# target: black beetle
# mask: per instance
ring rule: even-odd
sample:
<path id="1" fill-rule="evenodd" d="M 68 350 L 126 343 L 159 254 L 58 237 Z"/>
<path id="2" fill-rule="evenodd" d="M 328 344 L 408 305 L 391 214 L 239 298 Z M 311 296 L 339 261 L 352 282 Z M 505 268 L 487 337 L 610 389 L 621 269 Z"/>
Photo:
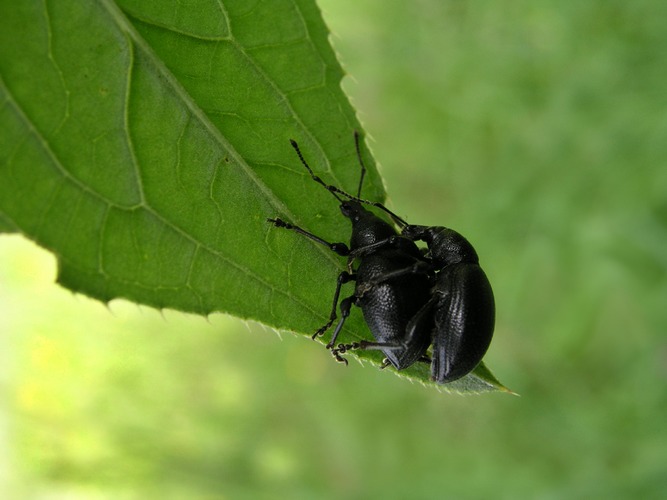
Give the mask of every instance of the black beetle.
<path id="1" fill-rule="evenodd" d="M 387 358 L 385 362 L 400 370 L 420 360 L 430 360 L 426 355 L 429 344 L 433 345 L 431 368 L 432 379 L 439 383 L 451 382 L 471 372 L 484 356 L 492 338 L 495 316 L 493 293 L 485 273 L 479 266 L 477 254 L 471 244 L 459 233 L 444 227 L 410 225 L 380 203 L 361 199 L 360 195 L 365 172 L 359 146 L 359 136 L 355 132 L 355 144 L 362 172 L 356 197 L 334 186 L 328 185 L 315 175 L 303 157 L 295 141 L 290 141 L 302 163 L 314 180 L 323 186 L 339 200 L 342 214 L 352 222 L 352 234 L 349 248 L 343 243 L 332 243 L 280 219 L 267 219 L 276 226 L 293 230 L 331 249 L 339 255 L 348 257 L 348 271 L 357 258 L 359 262 L 356 272 L 342 272 L 338 278 L 330 320 L 312 336 L 323 334 L 336 320 L 336 309 L 342 285 L 351 280 L 356 281 L 355 294 L 341 301 L 340 308 L 342 317 L 327 346 L 338 361 L 348 362 L 340 355 L 350 349 L 381 349 Z M 333 346 L 353 304 L 359 306 L 376 342 L 363 341 Z M 364 208 L 362 204 L 372 205 L 386 212 L 402 228 L 400 236 L 392 226 Z M 420 251 L 414 241 L 422 241 L 427 245 L 426 251 Z"/>
<path id="2" fill-rule="evenodd" d="M 354 259 L 358 259 L 359 263 L 354 273 L 344 271 L 339 274 L 329 321 L 314 334 L 314 338 L 324 333 L 336 320 L 336 310 L 342 284 L 356 280 L 355 293 L 340 302 L 341 319 L 335 329 L 327 346 L 338 361 L 347 362 L 339 354 L 353 348 L 382 350 L 389 363 L 399 370 L 410 366 L 424 355 L 430 343 L 429 335 L 416 334 L 408 340 L 405 335 L 410 321 L 430 298 L 431 280 L 429 276 L 429 268 L 416 244 L 408 238 L 399 235 L 392 226 L 363 207 L 361 202 L 356 199 L 342 199 L 337 193 L 351 197 L 337 188 L 327 185 L 313 173 L 303 157 L 295 141 L 291 141 L 302 163 L 314 180 L 327 188 L 340 203 L 340 212 L 352 222 L 352 234 L 349 248 L 343 243 L 331 243 L 281 219 L 267 219 L 277 227 L 293 230 L 319 243 L 327 246 L 339 255 L 348 257 L 348 271 Z M 352 305 L 359 306 L 376 342 L 363 341 L 334 348 L 337 338 L 349 314 Z M 404 273 L 387 281 L 384 277 L 402 271 L 407 268 L 417 268 L 422 272 Z M 376 243 L 389 241 L 390 237 L 393 244 L 375 248 Z M 361 162 L 362 170 L 358 195 L 361 190 L 365 169 Z M 358 150 L 358 136 L 355 136 Z"/>
<path id="3" fill-rule="evenodd" d="M 473 370 L 485 355 L 492 339 L 495 321 L 495 303 L 491 286 L 486 275 L 479 265 L 478 255 L 471 244 L 458 232 L 446 227 L 410 225 L 379 204 L 373 203 L 389 213 L 399 225 L 404 224 L 401 235 L 412 240 L 425 242 L 428 250 L 425 256 L 429 261 L 435 276 L 431 297 L 412 320 L 406 333 L 406 342 L 410 343 L 413 336 L 419 336 L 422 323 L 432 316 L 434 321 L 434 330 L 430 337 L 433 347 L 431 370 L 432 379 L 440 383 L 450 382 L 464 376 Z M 390 281 L 415 270 L 408 268 L 383 276 L 382 281 Z M 395 244 L 391 237 L 375 246 L 375 250 Z M 379 282 L 375 280 L 366 286 L 374 286 Z M 349 348 L 356 347 L 350 343 Z"/>
<path id="4" fill-rule="evenodd" d="M 407 225 L 402 229 L 402 234 L 410 239 L 425 241 L 432 264 L 437 271 L 431 298 L 418 314 L 434 314 L 435 328 L 432 338 L 433 351 L 431 370 L 432 378 L 438 382 L 442 383 L 463 377 L 474 369 L 484 356 L 492 339 L 495 322 L 495 302 L 491 286 L 486 275 L 480 266 L 478 256 L 472 245 L 459 233 L 446 227 Z M 409 331 L 408 335 L 418 334 Z"/>

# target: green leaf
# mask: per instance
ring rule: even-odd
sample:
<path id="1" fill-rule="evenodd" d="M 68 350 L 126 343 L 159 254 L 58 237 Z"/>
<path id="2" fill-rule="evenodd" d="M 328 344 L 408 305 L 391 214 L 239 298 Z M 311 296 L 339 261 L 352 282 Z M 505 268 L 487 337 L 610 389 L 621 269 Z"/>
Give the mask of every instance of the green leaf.
<path id="1" fill-rule="evenodd" d="M 345 263 L 323 247 L 266 224 L 266 217 L 281 216 L 333 241 L 347 241 L 350 227 L 340 216 L 336 200 L 309 179 L 287 141 L 297 139 L 309 161 L 327 181 L 353 191 L 359 176 L 352 131 L 361 127 L 339 85 L 343 73 L 328 42 L 328 33 L 313 0 L 194 2 L 185 7 L 178 2 L 128 0 L 87 2 L 60 0 L 56 2 L 0 2 L 0 231 L 19 231 L 54 253 L 59 265 L 58 281 L 69 289 L 106 301 L 119 297 L 158 308 L 169 308 L 206 315 L 219 310 L 281 329 L 311 334 L 327 317 L 337 274 Z M 483 368 L 450 389 L 471 392 L 503 388 Z M 363 196 L 383 201 L 383 187 L 370 153 L 363 151 L 369 170 Z M 343 333 L 348 340 L 371 337 L 357 311 Z M 423 366 L 404 371 L 406 376 L 423 381 L 429 380 Z M 379 353 L 359 353 L 360 357 L 378 362 Z"/>

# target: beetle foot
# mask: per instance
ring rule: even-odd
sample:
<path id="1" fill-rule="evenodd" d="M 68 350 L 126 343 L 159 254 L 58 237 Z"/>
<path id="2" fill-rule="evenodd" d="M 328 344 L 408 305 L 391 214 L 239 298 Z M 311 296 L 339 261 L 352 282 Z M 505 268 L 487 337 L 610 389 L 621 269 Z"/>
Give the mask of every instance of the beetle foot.
<path id="1" fill-rule="evenodd" d="M 348 364 L 347 358 L 340 356 L 348 351 L 358 349 L 362 346 L 360 342 L 354 342 L 347 344 L 340 344 L 335 348 L 331 349 L 332 354 L 336 360 L 336 361 L 345 363 L 347 366 Z"/>
<path id="2" fill-rule="evenodd" d="M 345 363 L 346 367 L 348 364 L 348 360 L 341 356 L 342 353 L 346 352 L 345 346 L 343 344 L 339 344 L 339 347 L 331 350 L 331 352 L 336 361 L 341 363 Z"/>
<path id="3" fill-rule="evenodd" d="M 294 226 L 286 222 L 279 218 L 266 218 L 267 222 L 273 223 L 275 227 L 290 229 Z"/>
<path id="4" fill-rule="evenodd" d="M 333 318 L 320 328 L 313 334 L 311 338 L 314 340 L 319 337 L 323 335 L 331 326 L 336 318 Z M 328 349 L 331 346 L 327 346 Z"/>
<path id="5" fill-rule="evenodd" d="M 383 370 L 389 366 L 391 365 L 391 363 L 388 358 L 384 358 L 381 364 L 380 369 Z"/>
<path id="6" fill-rule="evenodd" d="M 337 362 L 344 363 L 347 367 L 348 363 L 348 360 L 340 355 L 337 351 L 336 349 L 332 350 L 332 354 Z"/>

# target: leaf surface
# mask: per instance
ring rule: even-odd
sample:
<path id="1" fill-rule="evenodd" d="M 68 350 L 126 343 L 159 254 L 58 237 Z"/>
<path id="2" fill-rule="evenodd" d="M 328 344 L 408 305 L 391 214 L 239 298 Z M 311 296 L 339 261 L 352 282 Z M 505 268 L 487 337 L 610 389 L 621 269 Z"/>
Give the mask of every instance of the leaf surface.
<path id="1" fill-rule="evenodd" d="M 313 0 L 278 0 L 270 2 L 224 1 L 171 2 L 130 0 L 60 1 L 0 3 L 0 231 L 19 231 L 54 253 L 59 264 L 58 281 L 67 288 L 106 301 L 121 298 L 159 308 L 169 308 L 205 315 L 219 310 L 281 329 L 310 334 L 327 319 L 336 277 L 346 263 L 325 248 L 286 231 L 272 229 L 265 218 L 280 216 L 332 241 L 348 241 L 349 225 L 339 214 L 337 201 L 308 178 L 288 142 L 296 138 L 309 162 L 326 181 L 354 192 L 359 174 L 352 134 L 361 127 L 339 84 L 343 74 L 328 41 L 328 33 Z M 503 388 L 482 369 L 447 389 L 476 392 Z M 363 153 L 369 171 L 362 196 L 378 201 L 385 197 L 371 154 Z M 370 336 L 357 310 L 346 326 L 345 337 L 351 340 Z M 429 380 L 424 367 L 415 367 L 404 374 L 422 381 Z M 379 353 L 360 353 L 378 363 Z"/>

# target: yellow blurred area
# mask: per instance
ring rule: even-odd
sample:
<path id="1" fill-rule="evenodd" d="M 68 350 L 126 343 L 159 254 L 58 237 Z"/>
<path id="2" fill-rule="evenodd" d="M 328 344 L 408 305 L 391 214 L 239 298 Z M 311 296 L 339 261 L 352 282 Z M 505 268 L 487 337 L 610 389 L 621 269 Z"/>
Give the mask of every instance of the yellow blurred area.
<path id="1" fill-rule="evenodd" d="M 236 422 L 246 412 L 252 413 L 255 400 L 262 397 L 262 373 L 253 373 L 238 352 L 247 350 L 250 359 L 255 349 L 262 349 L 260 363 L 274 364 L 271 377 L 280 377 L 282 383 L 320 384 L 329 360 L 327 355 L 313 356 L 316 346 L 287 335 L 287 343 L 267 328 L 246 325 L 238 320 L 217 314 L 205 319 L 170 311 L 157 311 L 116 299 L 109 306 L 63 289 L 54 283 L 56 272 L 54 256 L 19 235 L 1 235 L 0 240 L 0 326 L 2 346 L 2 403 L 5 467 L 0 491 L 28 494 L 39 490 L 39 478 L 56 478 L 79 469 L 85 471 L 83 479 L 74 472 L 71 491 L 77 491 L 96 475 L 91 470 L 104 463 L 131 459 L 123 443 L 133 444 L 135 433 L 154 432 L 158 426 L 168 426 L 170 446 L 184 455 L 201 453 L 202 442 L 215 454 L 235 453 L 240 445 Z M 275 444 L 258 449 L 256 460 L 257 473 L 283 479 L 293 473 L 296 457 Z M 141 477 L 156 467 L 151 458 L 155 452 L 138 438 L 135 443 L 142 449 L 133 459 L 131 476 Z M 279 359 L 272 359 L 271 349 L 278 347 L 285 352 Z M 109 473 L 120 478 L 119 471 Z"/>

